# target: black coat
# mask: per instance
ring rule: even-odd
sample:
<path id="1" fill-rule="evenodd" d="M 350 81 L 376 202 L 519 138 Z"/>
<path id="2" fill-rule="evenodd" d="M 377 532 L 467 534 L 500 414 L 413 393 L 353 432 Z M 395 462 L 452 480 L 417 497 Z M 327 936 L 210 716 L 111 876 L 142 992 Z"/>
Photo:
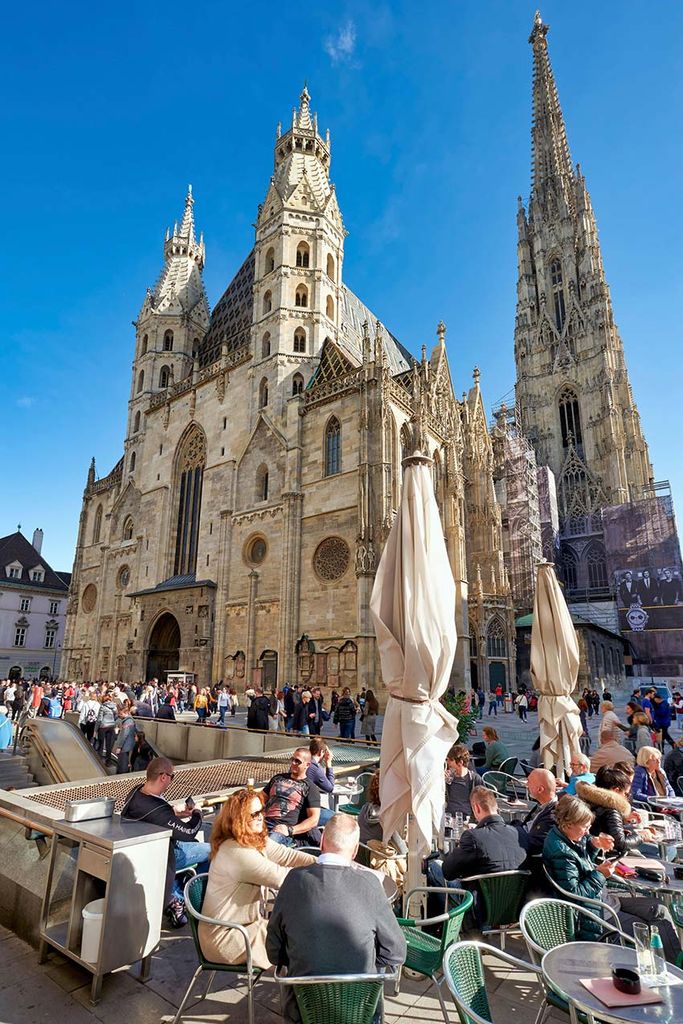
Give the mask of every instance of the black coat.
<path id="1" fill-rule="evenodd" d="M 626 828 L 624 822 L 624 816 L 630 814 L 631 808 L 628 799 L 616 792 L 598 787 L 585 782 L 578 782 L 576 788 L 577 797 L 588 803 L 595 816 L 590 831 L 592 835 L 607 834 L 614 839 L 613 853 L 623 856 L 640 846 L 642 841 L 637 833 Z"/>
<path id="2" fill-rule="evenodd" d="M 505 823 L 501 815 L 493 814 L 482 819 L 475 828 L 464 832 L 458 846 L 445 856 L 443 863 L 443 873 L 447 880 L 481 874 L 489 874 L 500 871 L 515 870 L 521 866 L 526 857 L 526 851 L 523 846 L 517 829 Z"/>
<path id="3" fill-rule="evenodd" d="M 512 825 L 519 831 L 520 839 L 529 857 L 542 853 L 544 842 L 551 828 L 555 823 L 555 812 L 557 801 L 553 800 L 541 808 L 537 807 L 528 814 L 523 823 L 517 822 Z"/>
<path id="4" fill-rule="evenodd" d="M 247 727 L 255 729 L 268 730 L 269 725 L 270 702 L 268 697 L 263 695 L 258 697 L 253 698 L 247 712 Z"/>

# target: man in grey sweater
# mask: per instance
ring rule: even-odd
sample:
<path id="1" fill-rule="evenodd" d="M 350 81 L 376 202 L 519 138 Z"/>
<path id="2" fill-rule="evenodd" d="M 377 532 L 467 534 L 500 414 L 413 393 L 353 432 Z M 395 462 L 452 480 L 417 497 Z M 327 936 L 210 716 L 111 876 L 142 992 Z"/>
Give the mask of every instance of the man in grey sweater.
<path id="1" fill-rule="evenodd" d="M 354 817 L 339 812 L 330 819 L 323 834 L 322 854 L 313 866 L 291 870 L 280 888 L 268 926 L 266 944 L 269 959 L 277 966 L 287 966 L 289 976 L 375 973 L 383 967 L 393 968 L 404 962 L 406 954 L 405 939 L 387 900 L 381 884 L 373 874 L 353 866 L 359 843 L 359 827 Z M 286 990 L 285 1021 L 296 1024 L 301 1020 L 293 992 Z"/>

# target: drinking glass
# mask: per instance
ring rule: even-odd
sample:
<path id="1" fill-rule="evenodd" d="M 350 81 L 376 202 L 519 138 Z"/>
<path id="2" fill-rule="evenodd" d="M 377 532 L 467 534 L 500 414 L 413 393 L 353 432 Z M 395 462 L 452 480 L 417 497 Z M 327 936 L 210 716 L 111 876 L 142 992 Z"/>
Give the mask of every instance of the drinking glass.
<path id="1" fill-rule="evenodd" d="M 633 922 L 633 931 L 637 960 L 637 968 L 642 980 L 654 974 L 654 967 L 650 943 L 650 926 L 641 922 Z"/>

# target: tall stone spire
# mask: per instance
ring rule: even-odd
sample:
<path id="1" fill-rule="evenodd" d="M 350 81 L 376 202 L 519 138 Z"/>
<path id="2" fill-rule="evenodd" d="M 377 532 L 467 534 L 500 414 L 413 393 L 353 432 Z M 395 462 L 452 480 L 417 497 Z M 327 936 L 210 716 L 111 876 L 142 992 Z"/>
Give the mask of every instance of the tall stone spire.
<path id="1" fill-rule="evenodd" d="M 208 304 L 201 275 L 205 261 L 205 249 L 203 234 L 197 242 L 194 219 L 194 200 L 192 192 L 192 185 L 188 185 L 183 214 L 179 228 L 176 221 L 173 232 L 167 231 L 164 243 L 164 268 L 151 294 L 150 301 L 156 312 L 189 312 L 200 304 L 206 307 L 206 318 L 208 318 Z"/>
<path id="2" fill-rule="evenodd" d="M 521 427 L 533 445 L 539 466 L 549 466 L 556 477 L 563 551 L 574 547 L 578 566 L 577 588 L 590 590 L 582 567 L 588 550 L 603 558 L 599 508 L 628 502 L 640 497 L 653 479 L 649 456 L 629 382 L 622 342 L 615 322 L 611 298 L 604 271 L 595 218 L 585 179 L 578 166 L 573 169 L 564 121 L 548 53 L 548 29 L 537 12 L 529 40 L 533 52 L 532 179 L 528 213 L 518 199 L 518 281 L 515 331 L 516 401 L 521 413 Z"/>
<path id="3" fill-rule="evenodd" d="M 309 198 L 318 209 L 323 209 L 334 189 L 329 180 L 331 149 L 329 130 L 323 138 L 318 132 L 317 115 L 311 113 L 310 104 L 311 97 L 305 83 L 300 96 L 299 108 L 293 108 L 291 128 L 283 134 L 278 124 L 274 156 L 274 173 L 273 182 L 282 201 L 287 202 L 305 178 Z"/>
<path id="4" fill-rule="evenodd" d="M 567 210 L 573 210 L 573 169 L 563 116 L 548 52 L 547 37 L 549 26 L 543 23 L 540 12 L 537 11 L 529 41 L 533 48 L 532 131 L 532 171 L 531 194 L 532 216 L 536 215 L 533 207 L 537 203 L 545 212 L 552 196 L 556 202 L 563 201 Z"/>

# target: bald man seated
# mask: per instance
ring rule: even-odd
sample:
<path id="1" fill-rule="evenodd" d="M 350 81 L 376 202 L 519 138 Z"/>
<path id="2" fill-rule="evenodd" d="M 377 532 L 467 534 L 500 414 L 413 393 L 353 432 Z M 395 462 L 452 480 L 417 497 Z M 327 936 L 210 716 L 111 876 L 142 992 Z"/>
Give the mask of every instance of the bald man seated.
<path id="1" fill-rule="evenodd" d="M 528 793 L 530 800 L 535 801 L 538 806 L 531 810 L 522 822 L 512 822 L 520 834 L 520 841 L 527 853 L 527 859 L 542 852 L 546 836 L 555 822 L 555 809 L 557 802 L 557 780 L 549 770 L 542 768 L 536 768 L 528 776 Z"/>

